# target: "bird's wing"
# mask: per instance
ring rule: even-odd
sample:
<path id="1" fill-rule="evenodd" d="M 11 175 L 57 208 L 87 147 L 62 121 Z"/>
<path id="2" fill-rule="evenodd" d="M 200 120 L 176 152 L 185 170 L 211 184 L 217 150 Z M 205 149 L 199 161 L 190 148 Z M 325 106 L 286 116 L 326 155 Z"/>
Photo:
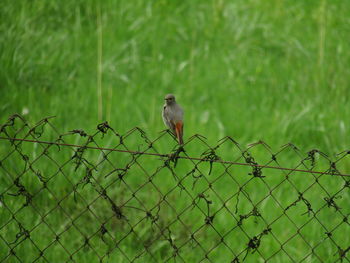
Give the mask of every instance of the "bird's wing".
<path id="1" fill-rule="evenodd" d="M 177 109 L 179 118 L 182 122 L 183 118 L 184 112 L 182 108 L 177 104 Z"/>

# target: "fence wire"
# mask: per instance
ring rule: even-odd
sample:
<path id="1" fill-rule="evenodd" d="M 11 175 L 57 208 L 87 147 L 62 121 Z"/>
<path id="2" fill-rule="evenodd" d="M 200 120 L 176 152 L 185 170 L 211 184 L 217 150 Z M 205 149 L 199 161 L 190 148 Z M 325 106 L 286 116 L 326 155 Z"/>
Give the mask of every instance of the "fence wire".
<path id="1" fill-rule="evenodd" d="M 349 195 L 350 175 L 342 172 L 350 170 L 349 151 L 345 151 L 331 158 L 315 148 L 303 155 L 294 144 L 288 143 L 275 152 L 263 141 L 251 144 L 246 149 L 230 137 L 225 137 L 214 146 L 210 146 L 202 135 L 194 135 L 180 148 L 169 130 L 163 131 L 153 140 L 142 129 L 135 128 L 123 134 L 118 133 L 107 122 L 99 124 L 91 134 L 79 129 L 61 134 L 53 124 L 53 118 L 48 117 L 31 126 L 20 115 L 12 115 L 0 128 L 0 262 L 140 262 L 350 262 Z"/>

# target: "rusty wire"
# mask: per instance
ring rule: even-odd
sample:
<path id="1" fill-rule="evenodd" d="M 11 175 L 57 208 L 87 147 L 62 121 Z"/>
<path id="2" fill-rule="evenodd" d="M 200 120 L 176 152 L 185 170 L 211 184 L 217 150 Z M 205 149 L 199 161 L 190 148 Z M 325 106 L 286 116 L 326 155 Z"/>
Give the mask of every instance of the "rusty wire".
<path id="1" fill-rule="evenodd" d="M 106 122 L 99 124 L 91 135 L 79 128 L 62 134 L 54 127 L 52 117 L 45 118 L 31 127 L 21 116 L 16 114 L 0 127 L 0 167 L 1 173 L 0 196 L 0 262 L 82 262 L 88 261 L 107 262 L 113 261 L 126 262 L 245 262 L 350 262 L 349 199 L 350 175 L 340 171 L 348 168 L 350 151 L 344 151 L 332 158 L 315 149 L 303 154 L 292 144 L 287 144 L 275 153 L 267 144 L 261 141 L 244 148 L 230 137 L 225 137 L 212 148 L 202 135 L 195 135 L 189 138 L 183 147 L 175 145 L 166 153 L 160 153 L 162 140 L 166 140 L 168 145 L 174 141 L 170 131 L 164 131 L 155 139 L 151 140 L 141 128 L 135 128 L 123 134 L 119 134 Z M 282 165 L 286 160 L 291 162 L 289 167 Z M 196 156 L 191 155 L 191 148 L 197 151 Z M 262 165 L 261 152 L 266 157 Z"/>

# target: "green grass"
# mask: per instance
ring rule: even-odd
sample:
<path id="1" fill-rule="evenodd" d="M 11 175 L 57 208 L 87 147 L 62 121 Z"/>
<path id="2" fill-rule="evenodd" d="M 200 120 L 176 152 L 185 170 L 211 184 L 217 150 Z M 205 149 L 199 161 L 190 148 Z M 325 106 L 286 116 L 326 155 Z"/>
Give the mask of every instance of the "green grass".
<path id="1" fill-rule="evenodd" d="M 0 4 L 0 123 L 4 123 L 10 114 L 29 111 L 24 117 L 33 123 L 47 116 L 57 116 L 52 122 L 61 133 L 74 129 L 83 129 L 92 134 L 99 122 L 107 120 L 115 130 L 122 134 L 136 126 L 142 128 L 150 138 L 156 138 L 164 127 L 160 113 L 165 93 L 174 93 L 185 111 L 185 141 L 195 134 L 203 134 L 211 146 L 227 134 L 243 145 L 263 139 L 276 153 L 284 143 L 292 142 L 304 152 L 317 148 L 335 160 L 334 154 L 349 148 L 350 93 L 348 93 L 350 69 L 349 19 L 350 5 L 347 1 L 335 0 L 294 1 L 290 0 L 186 1 L 165 0 L 151 1 L 51 1 L 47 2 L 3 0 Z M 297 192 L 288 183 L 276 193 L 285 207 L 298 197 Z M 296 240 L 286 249 L 297 262 L 307 249 L 305 242 Z M 279 160 L 282 166 L 293 167 L 303 158 L 290 151 L 284 153 Z M 71 190 L 71 185 L 62 176 L 49 186 L 60 195 Z M 256 203 L 267 190 L 257 182 L 245 189 Z M 345 182 L 341 179 L 322 177 L 322 183 L 331 194 Z M 156 177 L 157 183 L 164 191 L 174 185 L 174 179 L 163 169 L 163 175 Z M 251 151 L 257 162 L 264 164 L 270 160 L 270 154 L 262 147 L 258 146 Z M 263 214 L 270 221 L 278 210 L 272 200 L 261 203 Z M 228 262 L 232 259 L 223 247 L 210 254 L 212 262 Z M 165 240 L 154 248 L 157 259 L 162 260 L 172 252 Z M 188 246 L 182 256 L 191 263 L 203 258 L 200 251 Z M 318 251 L 324 261 L 337 250 L 327 239 Z M 55 201 L 52 195 L 45 204 L 49 192 L 34 199 L 38 207 L 46 211 Z M 259 218 L 257 226 L 250 217 L 245 224 L 250 236 L 260 233 L 264 224 Z M 218 150 L 219 157 L 233 161 L 239 153 L 227 145 Z M 269 185 L 275 186 L 285 175 L 269 170 L 263 170 Z M 189 155 L 199 157 L 205 149 L 201 144 L 192 142 L 185 148 Z M 161 163 L 157 158 L 141 157 L 143 164 L 151 174 Z M 131 149 L 143 149 L 148 145 L 135 134 L 126 142 Z M 318 224 L 304 228 L 311 239 L 320 240 L 322 229 Z M 179 209 L 189 202 L 178 190 L 169 199 Z M 279 245 L 272 240 L 263 236 L 262 254 L 267 255 Z M 300 172 L 293 178 L 295 185 L 302 189 L 313 181 Z M 75 174 L 73 165 L 69 165 L 65 174 L 75 183 L 84 176 L 84 168 Z M 324 191 L 315 186 L 308 196 L 316 208 L 325 202 L 316 198 Z M 13 240 L 19 229 L 14 225 L 0 231 L 0 235 L 7 240 Z M 51 175 L 58 169 L 42 159 L 35 168 Z M 219 213 L 217 219 L 222 231 L 230 227 L 232 216 Z M 210 237 L 216 236 L 209 228 L 198 237 L 207 249 L 212 246 Z M 82 243 L 72 229 L 65 242 L 73 250 Z M 165 136 L 155 147 L 162 153 L 169 153 L 173 146 Z M 41 186 L 34 174 L 25 174 L 22 182 L 33 188 Z M 182 182 L 195 195 L 208 186 L 203 179 L 193 191 L 191 179 Z M 135 238 L 122 243 L 125 253 L 136 256 Z M 230 183 L 222 179 L 216 185 L 222 195 L 231 195 Z M 47 255 L 51 262 L 66 253 L 56 244 Z M 44 246 L 51 237 L 44 226 L 38 233 L 37 242 Z M 178 164 L 175 171 L 182 176 L 194 167 L 185 161 Z M 72 151 L 50 152 L 60 163 L 70 158 Z M 242 184 L 250 168 L 231 167 Z M 128 182 L 134 188 L 140 183 L 135 175 L 141 173 L 136 168 L 128 173 Z M 143 233 L 142 240 L 147 240 L 151 234 L 149 222 L 144 222 L 137 231 Z M 40 147 L 23 146 L 31 161 L 40 153 Z M 75 261 L 83 262 L 95 255 L 90 249 L 76 255 Z M 202 216 L 195 208 L 186 219 L 192 231 L 198 225 L 190 219 Z M 298 205 L 291 215 L 298 222 L 305 222 L 300 216 L 306 208 Z M 110 213 L 109 206 L 104 199 L 96 204 L 96 211 Z M 99 143 L 107 147 L 113 147 L 117 141 L 109 134 Z M 338 165 L 342 173 L 350 173 L 350 162 L 346 158 Z M 5 194 L 6 204 L 15 210 L 22 204 Z M 240 242 L 240 234 L 234 232 L 228 239 L 231 248 Z M 1 193 L 14 182 L 7 176 L 0 181 Z M 130 156 L 115 155 L 118 167 L 124 167 Z M 285 231 L 282 220 L 275 233 L 280 237 L 288 236 L 292 232 Z M 182 226 L 174 227 L 175 236 L 180 244 L 189 232 L 175 231 Z M 129 229 L 123 222 L 113 219 L 109 228 Z M 61 228 L 64 216 L 58 213 L 50 224 Z M 67 204 L 67 213 L 75 215 L 77 204 L 72 199 Z M 349 193 L 345 192 L 337 202 L 345 205 L 343 213 L 349 212 L 345 204 L 349 199 Z M 97 192 L 87 186 L 82 192 L 89 201 Z M 7 170 L 24 163 L 16 156 L 7 165 Z M 162 224 L 169 222 L 174 215 L 165 207 Z M 118 194 L 127 189 L 115 187 L 109 192 L 119 203 Z M 319 157 L 316 169 L 325 170 L 330 164 Z M 319 216 L 332 226 L 332 210 L 323 210 L 330 212 Z M 102 246 L 98 237 L 95 241 L 102 251 L 113 244 L 110 239 Z M 45 129 L 43 140 L 56 138 L 51 129 Z M 1 160 L 11 148 L 2 142 L 0 156 Z M 214 166 L 211 182 L 221 173 L 222 166 Z M 253 207 L 244 207 L 244 201 L 237 214 L 248 214 Z M 157 201 L 158 195 L 152 195 L 146 204 L 149 208 Z M 275 257 L 276 262 L 285 262 L 289 259 L 282 253 Z M 25 262 L 25 252 L 35 250 L 25 246 L 19 254 Z M 151 189 L 144 189 L 139 195 L 145 201 Z M 120 254 L 114 251 L 110 261 L 121 261 Z M 38 217 L 20 219 L 31 226 Z M 88 156 L 94 164 L 101 157 L 92 153 Z M 344 236 L 337 239 L 343 241 L 344 248 L 348 247 L 349 239 Z M 247 261 L 251 262 L 260 257 L 256 251 Z M 19 212 L 28 215 L 33 207 L 29 206 Z M 213 200 L 214 210 L 220 208 L 220 200 Z M 88 215 L 82 218 L 85 226 L 91 219 Z M 2 243 L 0 249 L 8 253 L 8 248 Z M 100 173 L 108 172 L 112 167 L 104 167 Z M 346 223 L 340 231 L 350 231 Z M 209 197 L 214 199 L 215 194 L 208 190 Z M 85 230 L 91 234 L 95 225 Z M 137 211 L 128 211 L 137 218 Z M 72 143 L 82 143 L 74 137 Z M 111 181 L 99 178 L 103 184 Z M 208 170 L 207 163 L 200 169 Z M 307 262 L 318 262 L 314 257 Z M 16 187 L 8 191 L 16 193 Z"/>

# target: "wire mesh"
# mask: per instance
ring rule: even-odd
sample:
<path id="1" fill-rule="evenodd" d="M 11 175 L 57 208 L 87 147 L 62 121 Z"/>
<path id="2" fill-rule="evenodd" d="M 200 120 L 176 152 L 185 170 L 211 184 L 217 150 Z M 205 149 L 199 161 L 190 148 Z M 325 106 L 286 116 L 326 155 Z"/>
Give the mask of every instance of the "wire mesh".
<path id="1" fill-rule="evenodd" d="M 349 200 L 350 175 L 340 172 L 349 170 L 349 151 L 345 151 L 331 158 L 315 148 L 303 155 L 294 144 L 288 143 L 275 152 L 265 143 L 260 141 L 244 148 L 230 137 L 225 137 L 214 146 L 210 146 L 204 137 L 198 134 L 189 138 L 183 146 L 178 146 L 172 134 L 167 130 L 163 131 L 154 139 L 149 138 L 143 130 L 136 127 L 123 134 L 118 133 L 106 122 L 102 123 L 91 133 L 78 129 L 62 134 L 54 127 L 52 117 L 45 118 L 31 126 L 19 115 L 13 115 L 0 128 L 0 252 L 1 262 L 126 262 L 343 262 L 350 262 Z"/>

